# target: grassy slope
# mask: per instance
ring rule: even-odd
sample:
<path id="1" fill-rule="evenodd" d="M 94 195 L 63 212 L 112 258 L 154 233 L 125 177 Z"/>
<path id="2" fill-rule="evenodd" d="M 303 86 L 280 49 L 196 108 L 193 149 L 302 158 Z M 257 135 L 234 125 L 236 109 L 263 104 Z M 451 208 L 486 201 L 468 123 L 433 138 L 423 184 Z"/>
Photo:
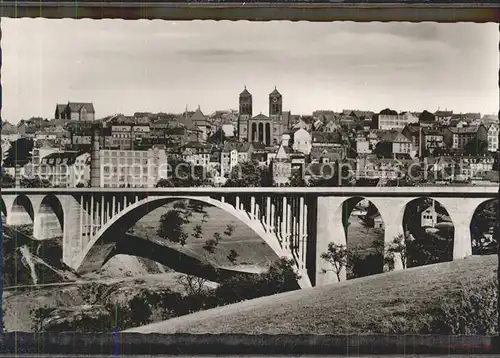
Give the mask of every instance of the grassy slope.
<path id="1" fill-rule="evenodd" d="M 298 334 L 387 333 L 408 331 L 407 327 L 419 322 L 439 301 L 441 297 L 449 296 L 464 283 L 473 283 L 477 287 L 496 276 L 497 257 L 493 256 L 473 257 L 448 263 L 437 264 L 367 277 L 326 286 L 274 295 L 201 312 L 133 329 L 145 333 L 172 333 L 176 332 L 199 333 Z"/>

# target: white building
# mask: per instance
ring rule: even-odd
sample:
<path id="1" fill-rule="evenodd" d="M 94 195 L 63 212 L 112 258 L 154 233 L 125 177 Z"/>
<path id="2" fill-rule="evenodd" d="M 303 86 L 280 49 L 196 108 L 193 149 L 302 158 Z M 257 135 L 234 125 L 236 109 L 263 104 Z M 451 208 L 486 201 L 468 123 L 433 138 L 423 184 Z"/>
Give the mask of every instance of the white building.
<path id="1" fill-rule="evenodd" d="M 358 135 L 355 140 L 356 140 L 356 152 L 359 154 L 367 154 L 372 153 L 372 148 L 368 139 L 367 136 L 363 135 Z"/>
<path id="2" fill-rule="evenodd" d="M 434 207 L 434 202 L 433 205 L 424 210 L 421 214 L 421 227 L 429 227 L 433 228 L 436 226 L 437 222 L 437 215 L 436 211 Z"/>
<path id="3" fill-rule="evenodd" d="M 53 187 L 76 187 L 78 183 L 86 184 L 90 179 L 90 153 L 85 153 L 81 154 L 77 152 L 65 151 L 67 152 L 55 152 L 45 156 L 41 160 L 38 170 L 38 173 L 34 174 L 49 181 Z"/>
<path id="4" fill-rule="evenodd" d="M 498 143 L 499 137 L 499 124 L 497 123 L 492 123 L 488 128 L 487 136 L 488 146 L 488 151 L 492 152 L 496 152 L 499 148 L 499 141 Z"/>
<path id="5" fill-rule="evenodd" d="M 229 141 L 224 144 L 224 147 L 221 153 L 221 165 L 220 167 L 222 176 L 228 175 L 232 170 L 235 167 L 239 164 L 250 160 L 254 149 L 252 143 L 247 143 L 231 142 Z"/>
<path id="6" fill-rule="evenodd" d="M 173 174 L 168 166 L 166 151 L 155 146 L 155 148 L 146 150 L 100 150 L 100 163 L 101 167 L 100 176 L 100 187 L 154 187 L 161 178 L 167 178 Z"/>
<path id="7" fill-rule="evenodd" d="M 301 128 L 296 131 L 295 132 L 293 136 L 293 143 L 292 147 L 294 151 L 300 152 L 306 155 L 309 155 L 311 151 L 312 147 L 312 139 L 311 134 L 307 131 L 305 129 Z"/>
<path id="8" fill-rule="evenodd" d="M 378 120 L 378 129 L 386 130 L 393 129 L 403 129 L 407 125 L 413 123 L 418 123 L 419 120 L 417 116 L 414 115 L 409 112 L 405 112 L 404 114 L 394 115 L 379 115 Z"/>
<path id="9" fill-rule="evenodd" d="M 32 157 L 30 169 L 26 174 L 29 176 L 35 176 L 40 175 L 40 167 L 42 158 L 43 158 L 55 153 L 60 153 L 64 152 L 61 149 L 53 147 L 35 147 L 32 151 Z"/>
<path id="10" fill-rule="evenodd" d="M 196 142 L 189 142 L 184 145 L 182 152 L 182 158 L 187 162 L 193 165 L 198 166 L 208 167 L 210 161 L 211 151 L 211 146 L 207 144 Z"/>

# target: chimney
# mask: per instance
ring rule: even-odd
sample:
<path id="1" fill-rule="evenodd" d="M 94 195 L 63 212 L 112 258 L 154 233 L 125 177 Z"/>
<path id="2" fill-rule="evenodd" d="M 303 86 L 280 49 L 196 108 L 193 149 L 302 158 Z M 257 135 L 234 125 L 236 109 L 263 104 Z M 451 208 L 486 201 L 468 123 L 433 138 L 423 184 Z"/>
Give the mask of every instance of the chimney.
<path id="1" fill-rule="evenodd" d="M 91 187 L 100 187 L 100 128 L 99 124 L 92 124 L 91 151 L 91 166 L 90 170 L 91 182 Z"/>
<path id="2" fill-rule="evenodd" d="M 21 169 L 19 164 L 17 162 L 15 165 L 15 188 L 20 188 L 21 186 L 20 182 L 21 178 L 20 169 Z"/>

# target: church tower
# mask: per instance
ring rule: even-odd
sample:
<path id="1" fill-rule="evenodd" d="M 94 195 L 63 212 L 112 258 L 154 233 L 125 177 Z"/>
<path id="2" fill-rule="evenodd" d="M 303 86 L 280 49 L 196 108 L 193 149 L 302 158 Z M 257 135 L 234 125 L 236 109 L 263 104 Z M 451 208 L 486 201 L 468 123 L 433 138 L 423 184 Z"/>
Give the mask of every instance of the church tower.
<path id="1" fill-rule="evenodd" d="M 281 121 L 282 115 L 282 95 L 277 91 L 276 86 L 275 88 L 269 95 L 269 117 L 274 121 Z"/>
<path id="2" fill-rule="evenodd" d="M 240 93 L 239 98 L 239 104 L 238 127 L 238 137 L 241 141 L 248 137 L 248 123 L 251 118 L 253 113 L 252 104 L 252 97 L 251 93 L 247 90 L 245 85 L 244 90 Z"/>

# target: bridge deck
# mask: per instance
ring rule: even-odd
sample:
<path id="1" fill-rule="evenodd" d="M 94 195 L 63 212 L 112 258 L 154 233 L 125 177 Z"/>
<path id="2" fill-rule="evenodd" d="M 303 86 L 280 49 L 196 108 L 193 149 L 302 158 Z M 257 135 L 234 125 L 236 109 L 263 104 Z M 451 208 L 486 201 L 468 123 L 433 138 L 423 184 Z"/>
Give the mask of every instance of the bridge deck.
<path id="1" fill-rule="evenodd" d="M 2 188 L 2 195 L 15 194 L 70 194 L 74 195 L 83 194 L 144 194 L 152 196 L 173 195 L 187 195 L 204 196 L 238 194 L 265 195 L 274 194 L 278 195 L 297 194 L 316 196 L 379 196 L 416 197 L 420 196 L 451 197 L 461 196 L 466 197 L 496 197 L 499 193 L 498 187 L 494 186 L 427 186 L 423 187 L 190 187 L 146 188 L 107 188 L 101 187 L 93 188 Z"/>

